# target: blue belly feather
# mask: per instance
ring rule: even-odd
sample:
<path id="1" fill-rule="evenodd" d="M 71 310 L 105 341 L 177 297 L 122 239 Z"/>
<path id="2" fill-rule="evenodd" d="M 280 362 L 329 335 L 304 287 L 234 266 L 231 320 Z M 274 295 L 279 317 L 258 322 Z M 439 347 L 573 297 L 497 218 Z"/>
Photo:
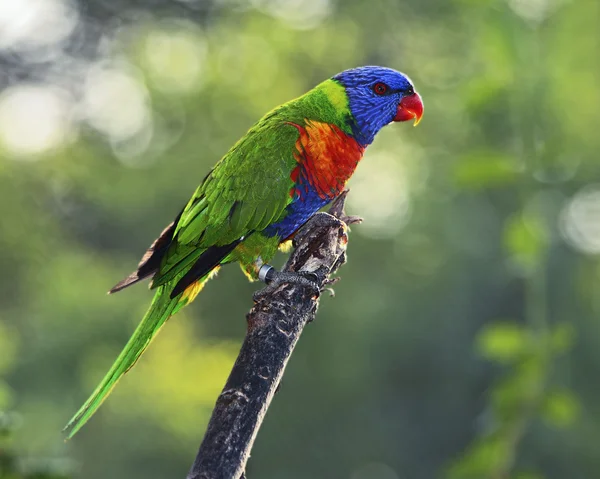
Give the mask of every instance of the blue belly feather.
<path id="1" fill-rule="evenodd" d="M 308 181 L 303 181 L 298 186 L 301 191 L 300 195 L 296 194 L 293 201 L 286 207 L 286 215 L 283 220 L 268 226 L 262 233 L 269 237 L 278 236 L 283 240 L 287 238 L 297 231 L 307 220 L 333 199 L 331 198 L 321 198 Z"/>

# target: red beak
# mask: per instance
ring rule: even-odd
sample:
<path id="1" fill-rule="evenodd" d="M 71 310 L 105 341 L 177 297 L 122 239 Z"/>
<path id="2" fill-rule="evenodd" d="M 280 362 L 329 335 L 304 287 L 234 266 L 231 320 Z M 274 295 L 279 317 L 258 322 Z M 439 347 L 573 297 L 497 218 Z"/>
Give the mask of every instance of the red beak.
<path id="1" fill-rule="evenodd" d="M 424 108 L 422 100 L 419 94 L 416 91 L 414 94 L 403 97 L 398 106 L 397 113 L 393 121 L 408 121 L 414 119 L 414 126 L 417 126 L 421 119 L 423 114 Z"/>

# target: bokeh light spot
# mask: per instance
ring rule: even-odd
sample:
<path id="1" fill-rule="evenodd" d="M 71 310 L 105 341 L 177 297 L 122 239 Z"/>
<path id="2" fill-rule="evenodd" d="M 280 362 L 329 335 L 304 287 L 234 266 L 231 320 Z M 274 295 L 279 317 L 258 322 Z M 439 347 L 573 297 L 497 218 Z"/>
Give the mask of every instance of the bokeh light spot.
<path id="1" fill-rule="evenodd" d="M 237 90 L 239 90 L 240 77 L 244 79 L 244 89 L 253 96 L 262 96 L 266 93 L 272 95 L 270 88 L 277 77 L 278 59 L 271 45 L 261 37 L 250 35 L 240 35 L 235 39 L 229 41 L 220 47 L 218 54 L 218 71 L 221 80 Z"/>
<path id="2" fill-rule="evenodd" d="M 141 129 L 148 126 L 151 120 L 148 93 L 145 85 L 133 75 L 121 69 L 99 66 L 90 68 L 85 84 L 84 105 L 85 110 L 84 114 L 91 125 L 101 132 L 108 136 L 111 141 L 119 142 L 138 134 Z"/>
<path id="3" fill-rule="evenodd" d="M 331 12 L 331 5 L 329 0 L 251 0 L 253 6 L 281 20 L 291 27 L 298 29 L 309 29 L 314 28 L 320 24 Z"/>
<path id="4" fill-rule="evenodd" d="M 365 221 L 360 230 L 364 234 L 377 238 L 394 236 L 404 225 L 408 218 L 410 202 L 408 173 L 406 167 L 396 159 L 394 155 L 382 152 L 369 155 L 360 165 L 351 182 L 351 193 L 348 198 L 350 206 L 349 210 L 354 211 L 364 217 Z"/>
<path id="5" fill-rule="evenodd" d="M 568 202 L 561 215 L 561 232 L 565 241 L 582 253 L 591 254 L 600 254 L 600 185 L 596 184 L 587 186 L 574 195 L 574 197 Z"/>
<path id="6" fill-rule="evenodd" d="M 508 3 L 511 9 L 518 15 L 525 20 L 536 24 L 541 22 L 551 15 L 556 8 L 564 1 L 562 0 L 508 0 Z"/>
<path id="7" fill-rule="evenodd" d="M 40 154 L 58 147 L 64 142 L 71 130 L 71 118 L 72 102 L 70 97 L 63 91 L 53 87 L 30 85 L 21 85 L 6 89 L 0 98 L 0 146 L 7 151 L 8 155 L 16 159 L 38 159 Z"/>
<path id="8" fill-rule="evenodd" d="M 55 45 L 65 40 L 75 29 L 78 19 L 77 11 L 71 3 L 63 0 L 5 0 L 0 2 L 0 49 L 30 50 L 38 47 Z"/>
<path id="9" fill-rule="evenodd" d="M 151 31 L 145 40 L 145 61 L 150 75 L 154 82 L 157 89 L 171 93 L 187 93 L 197 90 L 202 84 L 202 74 L 207 51 L 206 41 L 197 27 L 190 22 L 177 22 L 172 26 L 167 25 L 162 28 Z"/>

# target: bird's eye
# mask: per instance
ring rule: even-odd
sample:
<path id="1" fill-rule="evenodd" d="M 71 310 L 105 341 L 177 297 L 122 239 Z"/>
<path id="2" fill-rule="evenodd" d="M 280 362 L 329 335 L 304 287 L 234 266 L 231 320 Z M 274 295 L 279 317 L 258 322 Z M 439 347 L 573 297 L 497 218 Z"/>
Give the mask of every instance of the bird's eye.
<path id="1" fill-rule="evenodd" d="M 375 94 L 379 95 L 383 95 L 388 92 L 388 87 L 385 83 L 379 82 L 373 86 L 373 90 Z"/>
<path id="2" fill-rule="evenodd" d="M 414 93 L 414 88 L 411 86 L 410 86 L 406 89 L 405 94 L 408 95 L 413 95 Z"/>

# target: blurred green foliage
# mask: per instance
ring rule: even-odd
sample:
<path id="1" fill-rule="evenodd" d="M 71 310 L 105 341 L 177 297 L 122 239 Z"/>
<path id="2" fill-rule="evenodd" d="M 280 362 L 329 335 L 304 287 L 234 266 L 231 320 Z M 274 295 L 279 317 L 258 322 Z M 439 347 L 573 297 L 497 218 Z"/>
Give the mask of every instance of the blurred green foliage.
<path id="1" fill-rule="evenodd" d="M 69 479 L 70 475 L 67 471 L 70 467 L 69 461 L 57 459 L 35 460 L 24 461 L 19 458 L 16 452 L 12 447 L 12 438 L 19 425 L 21 418 L 17 413 L 0 411 L 0 477 L 4 479 Z"/>
<path id="2" fill-rule="evenodd" d="M 47 1 L 41 14 L 36 2 L 15 2 L 9 23 L 0 6 L 0 298 L 0 410 L 18 410 L 21 423 L 0 446 L 1 477 L 23 477 L 16 465 L 71 459 L 67 474 L 87 479 L 184 477 L 195 455 L 214 402 L 228 374 L 245 331 L 245 316 L 257 285 L 248 284 L 236 267 L 225 267 L 191 306 L 176 316 L 85 429 L 66 445 L 59 431 L 104 374 L 149 304 L 152 295 L 141 285 L 109 298 L 103 293 L 132 269 L 147 246 L 180 209 L 210 167 L 263 113 L 343 69 L 364 64 L 383 64 L 411 75 L 425 102 L 425 117 L 417 129 L 402 124 L 387 127 L 368 150 L 351 184 L 348 212 L 366 217 L 364 224 L 352 228 L 348 259 L 334 299 L 323 297 L 317 321 L 306 329 L 254 447 L 248 477 L 289 478 L 407 479 L 411 478 L 572 479 L 600 477 L 600 301 L 600 135 L 596 132 L 600 121 L 600 3 L 595 0 L 330 1 L 238 0 L 164 2 L 156 0 Z"/>

